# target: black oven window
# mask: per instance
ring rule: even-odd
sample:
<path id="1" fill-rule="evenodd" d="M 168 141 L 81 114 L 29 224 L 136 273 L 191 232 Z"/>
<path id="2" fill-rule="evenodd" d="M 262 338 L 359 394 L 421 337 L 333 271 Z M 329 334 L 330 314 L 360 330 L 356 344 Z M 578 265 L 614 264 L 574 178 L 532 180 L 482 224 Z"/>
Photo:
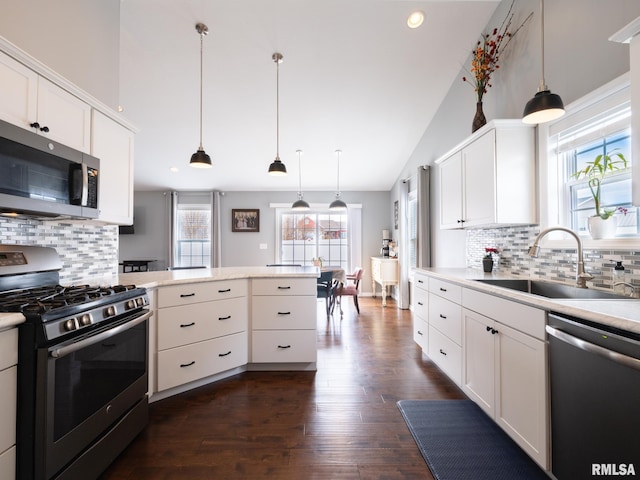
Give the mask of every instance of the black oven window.
<path id="1" fill-rule="evenodd" d="M 111 401 L 146 373 L 147 349 L 146 322 L 105 340 L 94 344 L 61 358 L 50 360 L 55 363 L 54 441 L 56 441 L 94 414 L 106 408 Z"/>

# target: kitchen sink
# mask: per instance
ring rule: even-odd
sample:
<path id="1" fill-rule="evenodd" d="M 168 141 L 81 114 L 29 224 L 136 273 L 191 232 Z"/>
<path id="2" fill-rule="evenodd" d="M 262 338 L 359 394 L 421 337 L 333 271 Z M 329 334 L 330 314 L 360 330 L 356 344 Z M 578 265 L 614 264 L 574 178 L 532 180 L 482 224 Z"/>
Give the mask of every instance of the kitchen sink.
<path id="1" fill-rule="evenodd" d="M 517 279 L 476 279 L 477 282 L 498 286 L 504 288 L 542 296 L 547 298 L 560 299 L 609 299 L 613 300 L 632 299 L 631 297 L 617 294 L 612 292 L 587 288 L 578 288 L 574 286 L 565 284 L 537 280 Z"/>

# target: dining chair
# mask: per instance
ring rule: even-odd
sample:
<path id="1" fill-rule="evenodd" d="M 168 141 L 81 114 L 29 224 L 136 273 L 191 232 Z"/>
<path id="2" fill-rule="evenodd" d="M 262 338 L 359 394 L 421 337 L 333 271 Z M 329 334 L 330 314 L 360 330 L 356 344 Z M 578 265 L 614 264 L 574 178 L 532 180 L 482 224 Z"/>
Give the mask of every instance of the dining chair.
<path id="1" fill-rule="evenodd" d="M 324 298 L 325 300 L 327 316 L 329 316 L 331 310 L 333 306 L 333 272 L 329 271 L 324 271 L 326 272 L 321 272 L 317 282 L 317 298 Z"/>
<path id="2" fill-rule="evenodd" d="M 343 314 L 341 306 L 341 297 L 346 296 L 352 296 L 358 314 L 360 313 L 358 301 L 359 289 L 359 285 L 365 271 L 359 267 L 354 270 L 354 273 L 346 275 L 347 283 L 337 286 L 334 290 L 334 296 L 335 298 L 331 310 L 332 314 L 337 302 L 340 306 L 340 313 Z"/>

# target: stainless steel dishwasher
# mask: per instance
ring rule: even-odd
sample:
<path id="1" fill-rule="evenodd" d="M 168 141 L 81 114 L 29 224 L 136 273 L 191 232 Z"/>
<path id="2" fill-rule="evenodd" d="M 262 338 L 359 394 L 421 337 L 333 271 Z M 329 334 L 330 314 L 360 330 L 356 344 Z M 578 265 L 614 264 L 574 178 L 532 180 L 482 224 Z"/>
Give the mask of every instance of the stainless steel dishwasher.
<path id="1" fill-rule="evenodd" d="M 549 314 L 547 330 L 549 344 L 552 451 L 552 472 L 558 480 L 575 480 L 601 478 L 620 475 L 640 475 L 640 335 L 632 332 L 623 331 L 580 319 Z"/>

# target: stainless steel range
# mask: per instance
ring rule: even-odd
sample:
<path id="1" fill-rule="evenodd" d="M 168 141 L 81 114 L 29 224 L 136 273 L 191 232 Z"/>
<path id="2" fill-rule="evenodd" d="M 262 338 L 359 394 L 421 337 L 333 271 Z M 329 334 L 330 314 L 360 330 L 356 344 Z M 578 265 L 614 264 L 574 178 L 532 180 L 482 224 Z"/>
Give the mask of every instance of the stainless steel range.
<path id="1" fill-rule="evenodd" d="M 122 451 L 146 426 L 148 419 L 148 336 L 149 302 L 146 290 L 132 285 L 97 287 L 86 285 L 64 287 L 59 285 L 60 258 L 54 249 L 43 247 L 0 245 L 0 312 L 22 312 L 27 321 L 19 326 L 17 449 L 17 477 L 21 480 L 88 480 L 97 478 Z"/>

